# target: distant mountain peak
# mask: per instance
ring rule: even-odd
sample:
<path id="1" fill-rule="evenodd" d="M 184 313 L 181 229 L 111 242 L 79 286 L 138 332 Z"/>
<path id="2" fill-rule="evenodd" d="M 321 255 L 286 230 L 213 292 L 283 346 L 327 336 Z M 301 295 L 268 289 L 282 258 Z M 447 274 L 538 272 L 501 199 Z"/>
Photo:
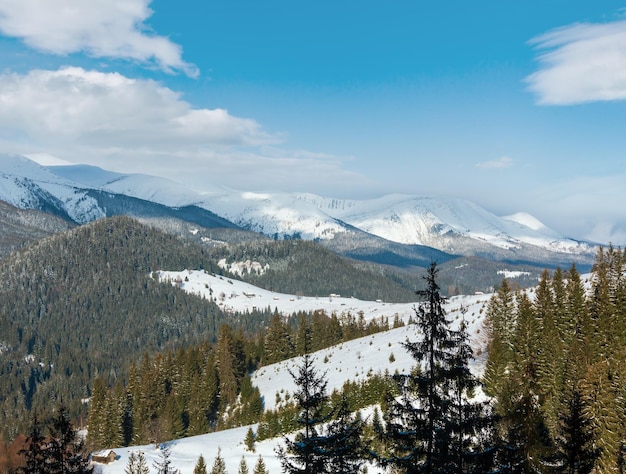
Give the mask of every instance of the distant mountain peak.
<path id="1" fill-rule="evenodd" d="M 513 214 L 501 217 L 504 219 L 509 221 L 514 222 L 527 227 L 533 230 L 540 231 L 548 229 L 546 225 L 538 219 L 528 213 L 524 212 L 518 212 Z"/>
<path id="2" fill-rule="evenodd" d="M 117 173 L 86 165 L 42 166 L 24 157 L 8 156 L 0 159 L 0 198 L 20 207 L 43 208 L 45 199 L 52 199 L 54 209 L 60 208 L 76 222 L 83 223 L 108 214 L 113 203 L 99 192 L 142 200 L 176 210 L 191 206 L 212 213 L 243 228 L 278 239 L 297 238 L 322 241 L 349 255 L 362 255 L 364 246 L 368 255 L 380 255 L 390 251 L 390 246 L 424 246 L 454 255 L 477 256 L 502 260 L 541 262 L 552 254 L 559 254 L 562 262 L 565 255 L 584 255 L 586 259 L 596 251 L 594 245 L 564 237 L 524 211 L 501 218 L 468 200 L 452 197 L 438 197 L 401 194 L 390 194 L 374 199 L 346 199 L 330 198 L 308 193 L 283 193 L 238 191 L 217 185 L 207 193 L 198 193 L 181 184 L 167 179 L 141 174 Z M 123 206 L 117 206 L 116 212 L 123 212 Z"/>

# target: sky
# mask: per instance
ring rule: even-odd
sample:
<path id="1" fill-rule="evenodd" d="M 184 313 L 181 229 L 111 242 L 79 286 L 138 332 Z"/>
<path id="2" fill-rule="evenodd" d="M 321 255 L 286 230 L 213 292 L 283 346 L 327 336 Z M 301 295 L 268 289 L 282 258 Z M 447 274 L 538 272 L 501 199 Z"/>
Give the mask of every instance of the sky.
<path id="1" fill-rule="evenodd" d="M 321 0 L 314 2 L 232 0 L 227 2 L 188 0 L 0 0 L 0 153 L 23 154 L 48 165 L 56 161 L 91 164 L 114 171 L 166 176 L 202 193 L 219 184 L 246 191 L 310 192 L 329 197 L 364 199 L 394 193 L 468 198 L 499 216 L 526 211 L 566 236 L 625 246 L 626 233 L 626 1 L 531 0 L 524 2 Z"/>

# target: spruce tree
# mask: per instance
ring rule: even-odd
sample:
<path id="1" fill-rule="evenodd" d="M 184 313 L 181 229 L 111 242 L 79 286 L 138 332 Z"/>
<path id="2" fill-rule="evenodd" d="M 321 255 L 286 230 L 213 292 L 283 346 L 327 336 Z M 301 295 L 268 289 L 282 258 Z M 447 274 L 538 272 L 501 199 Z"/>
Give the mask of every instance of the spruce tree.
<path id="1" fill-rule="evenodd" d="M 31 425 L 31 430 L 26 442 L 26 448 L 19 452 L 24 458 L 25 462 L 25 466 L 19 469 L 22 474 L 36 474 L 46 472 L 47 466 L 47 460 L 44 445 L 45 437 L 44 437 L 42 425 L 34 413 Z"/>
<path id="2" fill-rule="evenodd" d="M 362 442 L 362 437 L 364 426 L 362 419 L 358 415 L 354 415 L 350 412 L 345 397 L 339 403 L 339 407 L 335 409 L 335 416 L 333 420 L 329 422 L 325 435 L 327 438 L 327 442 L 329 453 L 332 459 L 333 472 L 336 474 L 355 474 L 360 472 L 360 468 L 364 463 L 366 452 Z"/>
<path id="3" fill-rule="evenodd" d="M 327 383 L 325 374 L 321 374 L 314 368 L 314 360 L 310 353 L 306 351 L 296 373 L 289 371 L 297 386 L 294 396 L 299 412 L 297 423 L 302 430 L 296 434 L 294 440 L 285 435 L 284 441 L 287 449 L 280 446 L 276 453 L 283 467 L 283 471 L 289 474 L 320 474 L 333 472 L 332 460 L 328 457 L 328 447 L 327 440 L 321 435 L 322 424 L 328 421 L 329 417 L 327 408 L 328 396 L 326 391 Z"/>
<path id="4" fill-rule="evenodd" d="M 265 360 L 266 365 L 285 360 L 292 356 L 294 350 L 288 325 L 284 321 L 282 316 L 276 310 L 269 324 L 265 338 L 264 348 Z"/>
<path id="5" fill-rule="evenodd" d="M 485 323 L 489 339 L 488 358 L 483 379 L 485 386 L 485 392 L 489 395 L 496 398 L 501 395 L 513 357 L 513 340 L 515 329 L 515 308 L 513 294 L 508 282 L 505 278 L 496 292 L 491 299 L 485 317 Z"/>
<path id="6" fill-rule="evenodd" d="M 157 471 L 157 474 L 177 474 L 179 471 L 172 465 L 170 448 L 166 445 L 162 445 L 160 451 L 160 460 L 153 463 L 153 465 Z"/>
<path id="7" fill-rule="evenodd" d="M 204 458 L 202 454 L 200 454 L 198 458 L 197 462 L 194 468 L 193 474 L 207 474 L 207 467 Z"/>
<path id="8" fill-rule="evenodd" d="M 90 447 L 97 449 L 101 449 L 110 446 L 107 438 L 106 429 L 106 421 L 107 415 L 105 411 L 107 404 L 108 387 L 105 382 L 101 377 L 97 377 L 93 383 L 92 393 L 89 401 L 88 424 L 89 428 L 88 433 L 88 439 Z"/>
<path id="9" fill-rule="evenodd" d="M 405 473 L 427 473 L 462 472 L 478 462 L 478 453 L 483 449 L 475 445 L 475 441 L 484 421 L 483 408 L 470 400 L 479 383 L 467 367 L 472 356 L 464 326 L 458 331 L 452 330 L 443 307 L 445 300 L 441 295 L 436 281 L 438 270 L 433 261 L 425 278 L 427 288 L 416 293 L 425 300 L 416 309 L 416 326 L 421 339 L 415 342 L 405 342 L 404 346 L 418 363 L 411 373 L 394 375 L 400 395 L 390 397 L 385 415 L 386 428 L 385 433 L 388 452 L 375 455 L 381 464 Z"/>
<path id="10" fill-rule="evenodd" d="M 361 420 L 349 413 L 345 399 L 333 410 L 328 405 L 329 398 L 326 393 L 327 382 L 325 374 L 321 374 L 315 369 L 313 359 L 308 350 L 311 331 L 307 326 L 305 334 L 306 342 L 305 347 L 306 351 L 296 373 L 290 372 L 297 386 L 294 396 L 299 413 L 297 423 L 300 430 L 293 439 L 287 436 L 285 438 L 286 449 L 281 445 L 277 451 L 277 455 L 281 462 L 284 473 L 293 474 L 357 473 L 361 464 L 364 451 L 361 442 L 363 424 Z"/>
<path id="11" fill-rule="evenodd" d="M 269 474 L 269 472 L 266 467 L 263 458 L 259 454 L 259 456 L 255 465 L 254 469 L 253 474 Z"/>
<path id="12" fill-rule="evenodd" d="M 239 467 L 238 472 L 238 474 L 249 474 L 249 468 L 246 461 L 244 456 L 242 456 Z"/>
<path id="13" fill-rule="evenodd" d="M 500 429 L 504 437 L 504 448 L 499 454 L 499 463 L 514 472 L 532 473 L 542 469 L 541 464 L 548 451 L 549 440 L 541 408 L 541 391 L 539 381 L 539 357 L 540 325 L 533 311 L 532 303 L 525 293 L 520 293 L 517 300 L 516 331 L 514 341 L 515 356 L 507 380 L 507 386 L 498 400 L 498 411 L 501 416 Z"/>
<path id="14" fill-rule="evenodd" d="M 225 462 L 221 454 L 221 448 L 218 448 L 218 452 L 214 461 L 210 474 L 227 474 L 227 472 Z"/>
<path id="15" fill-rule="evenodd" d="M 84 444 L 82 440 L 78 440 L 74 429 L 70 420 L 67 408 L 63 405 L 59 407 L 56 417 L 52 421 L 51 430 L 51 435 L 47 446 L 48 468 L 50 473 L 65 473 L 88 474 L 93 473 L 93 468 L 90 463 L 87 456 L 83 454 L 83 448 Z"/>
<path id="16" fill-rule="evenodd" d="M 255 452 L 255 448 L 254 446 L 256 438 L 254 432 L 251 427 L 250 427 L 247 432 L 244 441 L 247 450 L 251 452 Z"/>
<path id="17" fill-rule="evenodd" d="M 144 453 L 141 451 L 136 452 L 131 450 L 129 457 L 125 470 L 125 474 L 149 474 L 149 468 L 146 461 Z"/>

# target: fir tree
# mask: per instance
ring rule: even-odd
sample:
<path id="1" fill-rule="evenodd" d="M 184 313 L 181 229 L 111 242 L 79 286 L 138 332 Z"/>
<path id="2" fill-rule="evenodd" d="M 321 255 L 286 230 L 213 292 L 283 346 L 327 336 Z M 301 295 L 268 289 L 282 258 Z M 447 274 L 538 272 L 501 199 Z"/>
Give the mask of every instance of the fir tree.
<path id="1" fill-rule="evenodd" d="M 266 468 L 263 458 L 259 455 L 259 456 L 255 465 L 254 469 L 253 474 L 269 474 L 269 472 Z"/>
<path id="2" fill-rule="evenodd" d="M 93 468 L 87 457 L 83 453 L 83 440 L 77 440 L 76 433 L 69 418 L 68 410 L 64 405 L 58 408 L 57 416 L 52 420 L 51 435 L 47 445 L 48 468 L 50 473 L 65 473 L 88 474 L 93 473 Z"/>
<path id="3" fill-rule="evenodd" d="M 482 406 L 469 401 L 478 383 L 467 368 L 471 354 L 464 327 L 459 331 L 452 331 L 443 308 L 445 300 L 440 294 L 436 278 L 438 270 L 435 263 L 432 263 L 425 278 L 427 289 L 417 293 L 426 300 L 416 308 L 417 329 L 422 337 L 418 342 L 406 342 L 404 346 L 418 363 L 410 374 L 399 374 L 394 376 L 399 388 L 399 396 L 390 398 L 385 415 L 386 427 L 385 436 L 388 450 L 386 454 L 376 456 L 380 463 L 406 473 L 463 472 L 467 464 L 477 462 L 479 447 L 475 446 L 474 441 L 483 421 Z"/>
<path id="4" fill-rule="evenodd" d="M 207 467 L 204 458 L 202 454 L 201 453 L 194 468 L 193 474 L 207 474 Z"/>
<path id="5" fill-rule="evenodd" d="M 249 474 L 249 468 L 245 459 L 246 458 L 242 456 L 239 466 L 238 474 Z"/>
<path id="6" fill-rule="evenodd" d="M 218 452 L 213 464 L 210 474 L 227 474 L 227 472 L 225 462 L 221 454 L 221 448 L 218 448 Z"/>
<path id="7" fill-rule="evenodd" d="M 129 457 L 125 470 L 125 474 L 149 474 L 149 468 L 146 461 L 144 453 L 141 451 L 131 451 Z"/>
<path id="8" fill-rule="evenodd" d="M 172 466 L 172 462 L 170 458 L 171 454 L 170 448 L 166 445 L 162 445 L 160 451 L 160 460 L 153 463 L 153 465 L 157 471 L 157 474 L 178 474 L 179 470 Z"/>

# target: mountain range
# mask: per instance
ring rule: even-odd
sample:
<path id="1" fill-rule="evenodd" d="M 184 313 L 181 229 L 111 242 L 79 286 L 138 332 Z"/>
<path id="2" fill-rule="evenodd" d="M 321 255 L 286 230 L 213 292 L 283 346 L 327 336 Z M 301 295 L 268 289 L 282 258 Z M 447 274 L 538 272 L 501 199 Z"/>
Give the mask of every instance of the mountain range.
<path id="1" fill-rule="evenodd" d="M 467 200 L 452 198 L 438 198 L 413 195 L 393 194 L 367 200 L 337 199 L 302 193 L 256 193 L 239 191 L 216 185 L 201 194 L 171 180 L 143 174 L 122 174 L 87 165 L 43 166 L 23 156 L 0 155 L 0 199 L 18 208 L 44 211 L 63 218 L 74 224 L 83 224 L 102 217 L 122 214 L 159 223 L 176 221 L 187 223 L 187 232 L 192 232 L 194 226 L 206 229 L 230 229 L 232 233 L 255 232 L 271 239 L 297 239 L 313 240 L 340 254 L 356 259 L 406 269 L 426 266 L 432 259 L 442 263 L 468 257 L 519 265 L 526 264 L 535 267 L 569 266 L 573 262 L 585 269 L 591 264 L 598 245 L 562 236 L 526 212 L 500 217 Z"/>

